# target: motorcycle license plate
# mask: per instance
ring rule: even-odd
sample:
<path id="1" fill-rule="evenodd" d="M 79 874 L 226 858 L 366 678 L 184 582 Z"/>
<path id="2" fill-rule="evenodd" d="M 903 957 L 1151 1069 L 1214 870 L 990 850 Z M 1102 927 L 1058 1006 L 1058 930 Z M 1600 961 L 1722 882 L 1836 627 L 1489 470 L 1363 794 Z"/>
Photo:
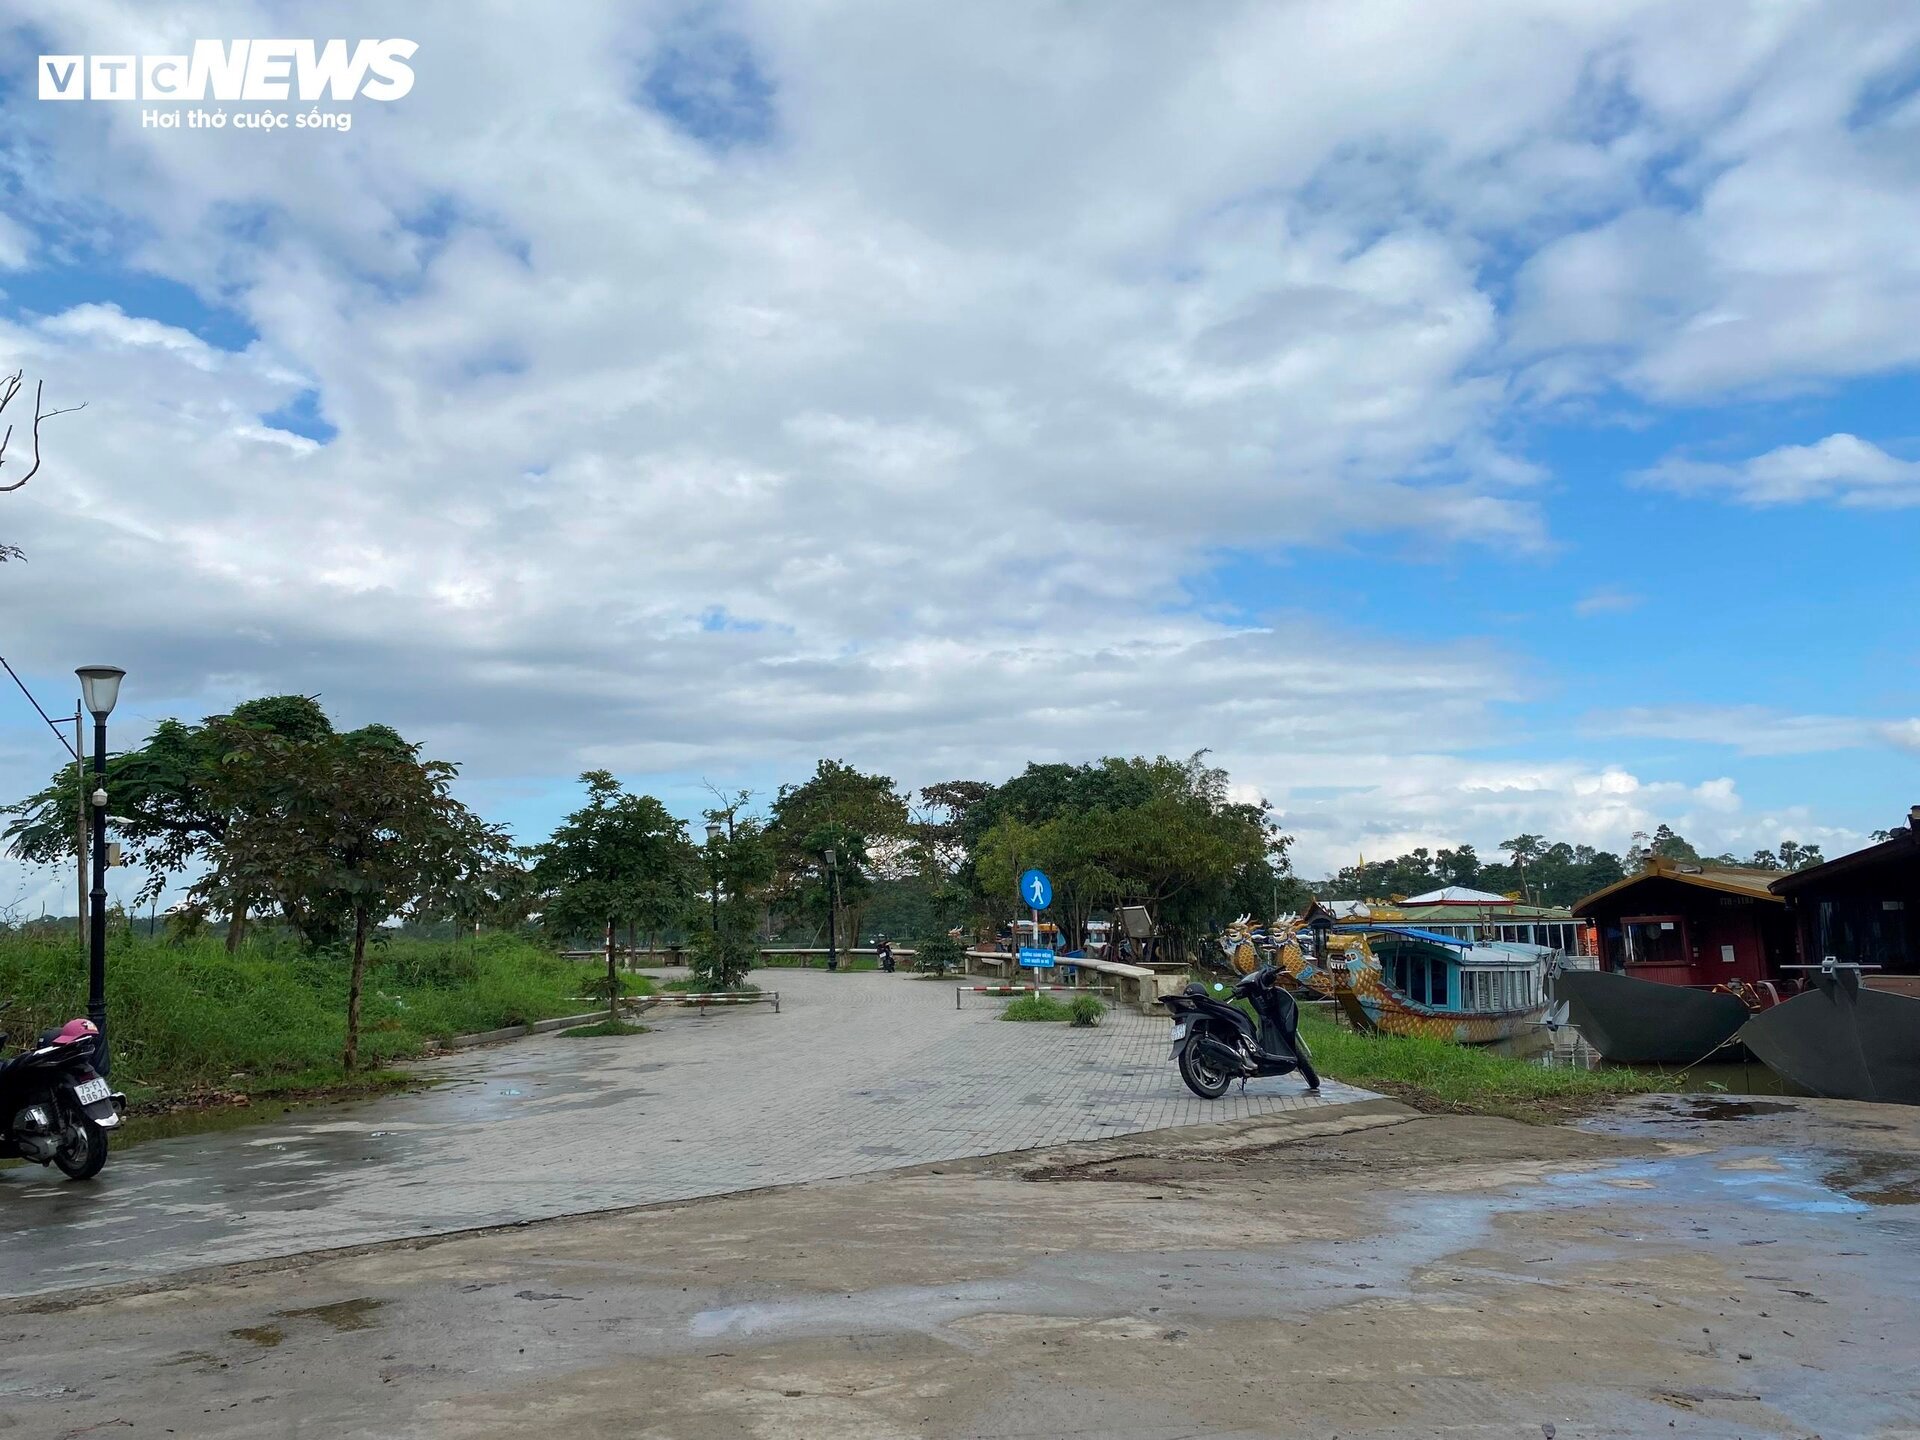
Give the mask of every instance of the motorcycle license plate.
<path id="1" fill-rule="evenodd" d="M 105 1101 L 109 1098 L 110 1090 L 107 1081 L 100 1079 L 95 1079 L 81 1084 L 75 1087 L 76 1098 L 82 1106 Z"/>
<path id="2" fill-rule="evenodd" d="M 1172 1032 L 1172 1039 L 1176 1041 L 1185 1038 L 1187 1031 L 1187 1024 L 1184 1022 L 1174 1024 Z"/>

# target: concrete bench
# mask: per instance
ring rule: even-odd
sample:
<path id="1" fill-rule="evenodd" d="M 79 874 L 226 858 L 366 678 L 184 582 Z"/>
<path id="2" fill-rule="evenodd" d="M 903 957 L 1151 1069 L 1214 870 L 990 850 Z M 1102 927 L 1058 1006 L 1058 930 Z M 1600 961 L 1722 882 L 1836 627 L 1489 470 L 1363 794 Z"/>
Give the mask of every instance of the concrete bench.
<path id="1" fill-rule="evenodd" d="M 1062 956 L 1059 963 L 1061 967 L 1073 966 L 1077 971 L 1110 977 L 1116 992 L 1116 998 L 1128 1000 L 1144 1012 L 1151 1013 L 1162 993 L 1177 993 L 1184 981 L 1184 975 L 1164 975 L 1147 967 L 1095 958 Z"/>
<path id="2" fill-rule="evenodd" d="M 1055 978 L 1067 967 L 1076 967 L 1078 972 L 1102 976 L 1110 980 L 1117 1000 L 1135 1005 L 1145 1013 L 1154 1013 L 1159 996 L 1180 993 L 1187 980 L 1186 971 L 1160 971 L 1147 967 L 1109 960 L 1061 955 L 1053 970 L 1029 972 L 1028 978 L 1037 981 L 1042 977 Z M 997 951 L 969 950 L 965 952 L 968 972 L 1010 981 L 1020 973 L 1016 954 Z"/>

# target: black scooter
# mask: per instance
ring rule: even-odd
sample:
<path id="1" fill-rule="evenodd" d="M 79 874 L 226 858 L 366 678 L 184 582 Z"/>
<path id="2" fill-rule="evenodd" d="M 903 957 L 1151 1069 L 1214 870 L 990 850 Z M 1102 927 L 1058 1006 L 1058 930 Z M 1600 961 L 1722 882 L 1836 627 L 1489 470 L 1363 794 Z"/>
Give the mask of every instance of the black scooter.
<path id="1" fill-rule="evenodd" d="M 119 1126 L 126 1108 L 126 1096 L 113 1090 L 93 1069 L 100 1037 L 91 1020 L 77 1019 L 58 1029 L 43 1032 L 35 1045 L 0 1065 L 0 1158 L 21 1158 L 55 1166 L 73 1180 L 91 1179 L 104 1166 L 108 1153 L 108 1132 Z"/>
<path id="2" fill-rule="evenodd" d="M 1257 1026 L 1243 1009 L 1217 997 L 1199 982 L 1190 983 L 1182 995 L 1159 997 L 1174 1018 L 1172 1056 L 1187 1087 L 1203 1098 L 1219 1098 L 1236 1078 L 1243 1083 L 1250 1078 L 1284 1075 L 1299 1071 L 1311 1092 L 1318 1091 L 1320 1083 L 1305 1042 L 1298 1037 L 1298 1009 L 1292 995 L 1275 983 L 1279 969 L 1270 963 L 1245 976 L 1228 990 L 1223 984 L 1213 987 L 1233 999 L 1248 999 L 1259 1018 Z"/>

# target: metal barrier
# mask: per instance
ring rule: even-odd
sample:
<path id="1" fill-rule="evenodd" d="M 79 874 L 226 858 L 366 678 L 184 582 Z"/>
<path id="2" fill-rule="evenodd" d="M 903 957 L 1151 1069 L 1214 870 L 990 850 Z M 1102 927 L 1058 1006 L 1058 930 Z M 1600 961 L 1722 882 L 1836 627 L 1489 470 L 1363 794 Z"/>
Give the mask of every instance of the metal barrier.
<path id="1" fill-rule="evenodd" d="M 1012 997 L 1051 991 L 1076 994 L 1102 993 L 1114 995 L 1113 987 L 1103 986 L 1031 985 L 1009 985 L 956 986 L 956 1012 L 962 1008 L 962 996 L 966 993 L 977 993 L 1000 997 Z"/>
<path id="2" fill-rule="evenodd" d="M 780 995 L 778 991 L 740 991 L 694 992 L 664 991 L 645 998 L 651 1005 L 671 1002 L 695 1007 L 703 1011 L 711 1006 L 744 1005 L 761 1002 L 770 1002 L 776 1014 L 780 1013 Z"/>

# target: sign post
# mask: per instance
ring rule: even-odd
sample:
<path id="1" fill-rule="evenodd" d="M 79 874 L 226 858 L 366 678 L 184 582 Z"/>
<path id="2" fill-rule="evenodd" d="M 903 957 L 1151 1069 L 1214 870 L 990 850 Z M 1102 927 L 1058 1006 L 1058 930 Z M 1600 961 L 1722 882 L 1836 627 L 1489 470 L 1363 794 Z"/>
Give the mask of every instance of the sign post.
<path id="1" fill-rule="evenodd" d="M 1020 967 L 1033 970 L 1051 970 L 1057 964 L 1053 949 L 1042 945 L 1039 918 L 1041 911 L 1050 907 L 1053 893 L 1050 880 L 1041 870 L 1030 868 L 1021 875 L 1018 888 L 1021 899 L 1029 908 L 1033 924 L 1033 944 L 1018 946 L 1018 962 Z"/>

